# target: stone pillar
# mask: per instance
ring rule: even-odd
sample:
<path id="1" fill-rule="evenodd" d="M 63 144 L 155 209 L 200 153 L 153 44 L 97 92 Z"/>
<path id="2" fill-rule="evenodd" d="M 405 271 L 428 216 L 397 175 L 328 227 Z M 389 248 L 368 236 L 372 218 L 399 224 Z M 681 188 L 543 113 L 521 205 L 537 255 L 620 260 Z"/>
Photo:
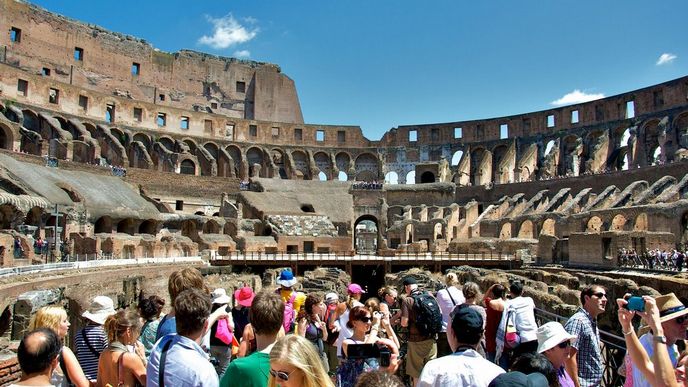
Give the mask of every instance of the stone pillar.
<path id="1" fill-rule="evenodd" d="M 21 340 L 25 332 L 28 327 L 31 316 L 40 308 L 44 306 L 57 303 L 62 297 L 62 289 L 50 289 L 48 290 L 41 290 L 31 291 L 20 295 L 14 305 L 12 333 L 12 340 Z"/>

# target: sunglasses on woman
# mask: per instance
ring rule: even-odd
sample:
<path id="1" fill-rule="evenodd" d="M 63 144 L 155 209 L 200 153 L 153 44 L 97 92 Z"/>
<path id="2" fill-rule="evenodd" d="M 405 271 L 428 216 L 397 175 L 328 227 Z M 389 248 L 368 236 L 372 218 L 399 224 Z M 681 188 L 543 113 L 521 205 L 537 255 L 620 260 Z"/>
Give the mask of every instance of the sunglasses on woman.
<path id="1" fill-rule="evenodd" d="M 365 317 L 361 317 L 360 320 L 361 321 L 365 323 L 371 322 L 372 321 L 372 317 L 368 316 L 363 316 Z"/>
<path id="2" fill-rule="evenodd" d="M 559 343 L 557 346 L 562 349 L 568 348 L 571 345 L 570 341 L 566 341 Z"/>
<path id="3" fill-rule="evenodd" d="M 280 380 L 284 381 L 288 381 L 290 373 L 288 373 L 284 371 L 277 371 L 270 369 L 269 374 L 276 378 L 282 379 Z"/>

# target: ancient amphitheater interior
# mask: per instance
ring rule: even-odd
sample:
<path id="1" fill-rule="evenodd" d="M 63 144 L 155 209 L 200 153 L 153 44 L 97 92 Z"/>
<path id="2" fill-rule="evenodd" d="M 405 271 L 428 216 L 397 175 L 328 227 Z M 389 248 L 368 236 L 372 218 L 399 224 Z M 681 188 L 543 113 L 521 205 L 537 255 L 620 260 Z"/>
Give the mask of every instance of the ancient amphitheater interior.
<path id="1" fill-rule="evenodd" d="M 485 284 L 498 279 L 523 278 L 542 309 L 566 316 L 576 309 L 578 287 L 584 283 L 604 283 L 616 296 L 630 289 L 650 294 L 674 291 L 685 301 L 688 296 L 683 275 L 648 275 L 619 271 L 618 250 L 686 249 L 688 228 L 688 76 L 595 101 L 517 115 L 456 122 L 391 127 L 380 139 L 368 140 L 359 127 L 305 124 L 294 81 L 275 64 L 221 57 L 187 50 L 171 53 L 156 50 L 143 40 L 72 20 L 24 2 L 0 0 L 0 135 L 0 271 L 0 312 L 0 370 L 14 370 L 0 375 L 0 385 L 16 378 L 16 364 L 11 350 L 26 328 L 29 314 L 46 303 L 63 302 L 78 327 L 78 315 L 94 294 L 110 294 L 122 307 L 133 303 L 141 290 L 166 295 L 166 276 L 182 263 L 202 266 L 210 284 L 232 288 L 248 282 L 256 288 L 272 285 L 277 268 L 293 267 L 305 288 L 339 290 L 352 278 L 373 290 L 410 269 L 427 276 L 426 286 L 441 286 L 437 273 L 455 266 L 463 279 Z M 136 264 L 93 266 L 73 264 L 138 259 Z M 38 237 L 50 242 L 44 251 L 33 248 Z M 607 316 L 602 325 L 613 331 L 615 316 Z M 20 271 L 33 266 L 47 270 Z"/>

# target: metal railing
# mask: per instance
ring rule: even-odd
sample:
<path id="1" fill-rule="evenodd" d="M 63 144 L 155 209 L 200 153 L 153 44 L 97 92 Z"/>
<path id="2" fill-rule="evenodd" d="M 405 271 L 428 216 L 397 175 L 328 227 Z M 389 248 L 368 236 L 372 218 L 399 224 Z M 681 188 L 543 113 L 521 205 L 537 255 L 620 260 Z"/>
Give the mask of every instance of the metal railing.
<path id="1" fill-rule="evenodd" d="M 297 261 L 316 262 L 320 261 L 339 262 L 374 261 L 399 262 L 420 262 L 431 263 L 435 262 L 484 261 L 512 261 L 516 259 L 515 255 L 511 254 L 489 253 L 399 253 L 389 256 L 383 256 L 372 253 L 364 253 L 354 254 L 350 252 L 316 253 L 283 253 L 247 252 L 232 252 L 226 255 L 215 255 L 211 257 L 211 261 L 216 260 L 234 261 L 238 262 L 247 261 L 280 262 Z"/>
<path id="2" fill-rule="evenodd" d="M 619 367 L 623 364 L 623 360 L 626 353 L 626 347 L 624 338 L 605 331 L 599 330 L 601 343 L 601 348 L 604 368 L 603 375 L 602 386 L 623 386 L 625 378 L 618 373 Z M 557 321 L 564 325 L 569 318 L 535 308 L 535 317 L 538 326 L 550 321 Z"/>

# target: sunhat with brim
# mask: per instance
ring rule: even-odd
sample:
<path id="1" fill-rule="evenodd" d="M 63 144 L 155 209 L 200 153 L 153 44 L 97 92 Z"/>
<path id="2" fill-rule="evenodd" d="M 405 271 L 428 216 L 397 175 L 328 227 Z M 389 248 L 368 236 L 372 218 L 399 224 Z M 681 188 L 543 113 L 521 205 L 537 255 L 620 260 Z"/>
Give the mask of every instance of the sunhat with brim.
<path id="1" fill-rule="evenodd" d="M 677 298 L 673 292 L 668 294 L 656 297 L 655 299 L 660 316 L 660 323 L 668 321 L 679 317 L 688 314 L 688 308 Z M 639 327 L 638 335 L 641 336 L 649 331 L 649 327 L 643 324 Z"/>
<path id="2" fill-rule="evenodd" d="M 113 300 L 109 297 L 105 296 L 96 296 L 92 301 L 90 305 L 88 310 L 82 314 L 82 316 L 98 324 L 103 325 L 108 317 L 116 313 L 114 306 Z"/>
<path id="3" fill-rule="evenodd" d="M 231 301 L 230 297 L 226 294 L 226 290 L 223 288 L 217 288 L 211 293 L 212 303 L 215 304 L 227 304 Z"/>
<path id="4" fill-rule="evenodd" d="M 552 348 L 565 341 L 575 341 L 578 337 L 569 333 L 568 333 L 562 325 L 558 322 L 549 322 L 544 324 L 537 329 L 537 335 L 538 345 L 537 352 L 542 353 Z"/>
<path id="5" fill-rule="evenodd" d="M 246 286 L 238 289 L 234 292 L 234 297 L 238 304 L 246 307 L 250 307 L 255 296 L 255 294 L 250 287 Z"/>
<path id="6" fill-rule="evenodd" d="M 283 270 L 280 274 L 279 278 L 277 279 L 276 283 L 284 287 L 291 287 L 295 285 L 298 281 L 290 270 Z"/>

